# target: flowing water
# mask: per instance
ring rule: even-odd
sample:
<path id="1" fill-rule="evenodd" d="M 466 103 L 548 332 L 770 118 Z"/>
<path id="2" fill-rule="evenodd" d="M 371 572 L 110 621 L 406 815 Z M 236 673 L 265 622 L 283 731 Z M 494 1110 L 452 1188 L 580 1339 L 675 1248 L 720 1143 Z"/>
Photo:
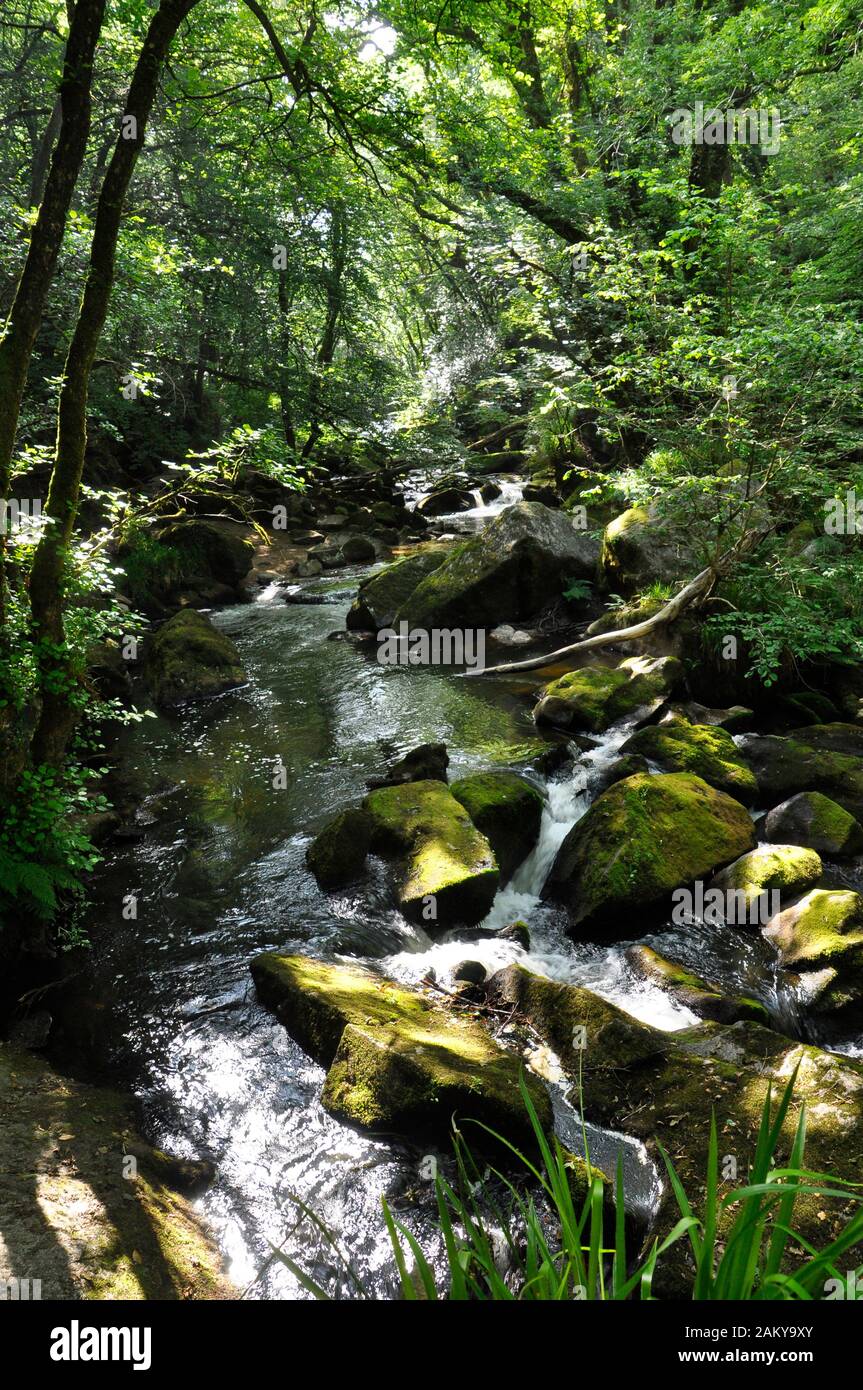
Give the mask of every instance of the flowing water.
<path id="1" fill-rule="evenodd" d="M 255 999 L 247 963 L 266 949 L 359 958 L 402 980 L 414 982 L 432 970 L 445 988 L 453 967 L 467 956 L 494 968 L 517 960 L 549 976 L 584 985 L 658 1027 L 675 1030 L 694 1021 L 693 1015 L 629 971 L 622 946 L 573 943 L 565 934 L 563 912 L 539 897 L 558 845 L 589 804 L 597 781 L 630 731 L 620 725 L 548 783 L 528 768 L 544 747 L 530 719 L 532 680 L 511 676 L 465 680 L 453 671 L 380 666 L 370 651 L 345 638 L 344 618 L 360 573 L 344 573 L 311 588 L 328 602 L 288 603 L 273 585 L 254 604 L 226 609 L 212 618 L 237 644 L 250 677 L 249 687 L 167 718 L 148 718 L 123 737 L 143 790 L 142 840 L 114 853 L 98 877 L 87 1001 L 117 1066 L 140 1098 L 155 1141 L 179 1153 L 209 1153 L 218 1164 L 218 1178 L 201 1203 L 223 1243 L 234 1281 L 260 1298 L 302 1296 L 292 1274 L 267 1258 L 278 1244 L 325 1282 L 339 1273 L 323 1241 L 316 1253 L 307 1228 L 296 1235 L 298 1194 L 341 1237 L 344 1249 L 367 1285 L 383 1296 L 392 1291 L 389 1253 L 379 1206 L 382 1194 L 432 1249 L 431 1186 L 421 1175 L 422 1155 L 357 1133 L 330 1118 L 318 1103 L 324 1075 Z M 494 902 L 486 927 L 526 920 L 532 933 L 532 951 L 502 941 L 434 942 L 398 914 L 384 867 L 374 862 L 366 882 L 331 897 L 319 891 L 303 860 L 310 838 L 332 814 L 363 797 L 366 780 L 397 756 L 426 740 L 447 743 L 451 777 L 494 766 L 524 767 L 546 794 L 539 844 Z M 773 978 L 760 942 L 699 928 L 697 923 L 664 936 L 662 950 L 709 977 L 770 999 Z M 589 1131 L 591 1155 L 611 1167 L 622 1147 L 634 1205 L 648 1211 L 656 1196 L 656 1174 L 642 1147 L 627 1138 Z M 578 1144 L 579 1119 L 564 1100 L 551 1057 L 541 1065 L 553 1087 L 558 1126 L 568 1143 Z M 350 1280 L 342 1274 L 341 1297 L 352 1296 Z"/>

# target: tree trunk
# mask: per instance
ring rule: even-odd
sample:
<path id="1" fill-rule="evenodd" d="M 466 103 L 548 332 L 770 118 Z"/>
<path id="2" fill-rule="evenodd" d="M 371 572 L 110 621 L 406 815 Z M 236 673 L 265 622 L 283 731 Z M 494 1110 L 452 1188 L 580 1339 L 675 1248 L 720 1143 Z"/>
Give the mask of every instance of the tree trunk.
<path id="1" fill-rule="evenodd" d="M 322 407 L 323 381 L 326 368 L 332 364 L 338 339 L 339 325 L 343 308 L 344 289 L 343 282 L 347 259 L 346 221 L 344 207 L 339 205 L 333 208 L 330 238 L 330 266 L 326 276 L 326 310 L 323 332 L 315 366 L 312 373 L 309 395 L 309 432 L 302 451 L 302 456 L 304 460 L 310 455 L 320 435 L 322 426 L 321 411 Z"/>
<path id="2" fill-rule="evenodd" d="M 198 0 L 163 0 L 150 23 L 130 85 L 120 131 L 98 200 L 89 266 L 77 322 L 67 356 L 59 404 L 55 458 L 45 511 L 48 521 L 35 554 L 29 588 L 35 635 L 44 644 L 42 673 L 43 708 L 32 748 L 36 762 L 57 765 L 62 759 L 77 713 L 72 696 L 76 680 L 64 648 L 63 605 L 64 569 L 77 511 L 86 444 L 86 413 L 90 372 L 107 313 L 114 276 L 116 247 L 126 194 L 144 139 L 162 65 L 179 26 Z"/>
<path id="3" fill-rule="evenodd" d="M 46 297 L 52 281 L 71 202 L 86 149 L 90 123 L 93 58 L 103 19 L 105 0 L 77 0 L 68 35 L 59 94 L 60 125 L 41 204 L 30 239 L 27 254 L 0 345 L 0 501 L 9 498 L 11 467 L 20 409 L 35 340 L 41 321 Z M 0 631 L 5 625 L 5 527 L 0 528 Z"/>

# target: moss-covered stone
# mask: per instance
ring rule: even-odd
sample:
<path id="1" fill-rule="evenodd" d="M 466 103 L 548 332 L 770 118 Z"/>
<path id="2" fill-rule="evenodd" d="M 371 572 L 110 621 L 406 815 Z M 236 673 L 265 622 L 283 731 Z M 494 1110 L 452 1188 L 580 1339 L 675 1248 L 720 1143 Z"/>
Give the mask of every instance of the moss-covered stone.
<path id="1" fill-rule="evenodd" d="M 12 1278 L 40 1278 L 42 1300 L 226 1299 L 236 1296 L 224 1274 L 215 1241 L 176 1187 L 189 1187 L 182 1168 L 136 1135 L 130 1102 L 117 1093 L 62 1077 L 36 1056 L 0 1044 L 0 1284 Z"/>
<path id="2" fill-rule="evenodd" d="M 493 978 L 491 985 L 526 1017 L 555 1052 L 576 1087 L 572 1096 L 588 1121 L 635 1136 L 643 1141 L 665 1171 L 655 1145 L 660 1141 L 671 1158 L 695 1212 L 703 1211 L 711 1117 L 715 1113 L 721 1153 L 735 1156 L 740 1184 L 753 1158 L 762 1109 L 770 1086 L 774 1105 L 796 1067 L 797 1077 L 794 1100 L 783 1128 L 780 1159 L 789 1153 L 802 1102 L 807 1106 L 806 1167 L 830 1173 L 846 1183 L 859 1181 L 860 1153 L 859 1117 L 863 1106 L 863 1064 L 789 1039 L 749 1021 L 730 1025 L 708 1022 L 671 1034 L 652 1029 L 583 989 L 555 983 L 514 965 Z M 794 1229 L 819 1250 L 835 1237 L 853 1210 L 816 1194 L 801 1194 L 795 1206 Z M 674 1245 L 659 1261 L 653 1289 L 659 1297 L 691 1297 L 691 1268 L 686 1241 Z M 672 1192 L 666 1185 L 649 1239 L 663 1239 L 681 1216 Z M 720 1241 L 738 1210 L 727 1206 L 719 1212 Z M 805 1257 L 795 1241 L 788 1250 L 789 1269 Z M 860 1246 L 845 1254 L 852 1269 L 863 1259 Z M 724 1178 L 720 1196 L 733 1190 Z"/>
<path id="3" fill-rule="evenodd" d="M 679 661 L 672 657 L 656 658 L 632 657 L 624 660 L 616 667 L 587 666 L 568 673 L 546 686 L 534 710 L 535 721 L 566 728 L 588 729 L 592 732 L 602 732 L 621 719 L 643 707 L 656 705 L 673 692 L 683 679 L 683 669 Z"/>
<path id="4" fill-rule="evenodd" d="M 517 1143 L 529 1142 L 529 1127 L 519 1087 L 520 1058 L 501 1049 L 478 1019 L 448 1012 L 419 991 L 399 986 L 362 968 L 269 953 L 255 959 L 250 967 L 262 1002 L 273 1011 L 301 1047 L 329 1069 L 322 1096 L 324 1107 L 336 1116 L 365 1129 L 412 1137 L 435 1131 L 442 1138 L 448 1133 L 452 1116 L 482 1121 Z M 530 1093 L 545 1129 L 551 1129 L 551 1105 L 546 1091 L 533 1077 L 528 1079 Z"/>
<path id="5" fill-rule="evenodd" d="M 816 889 L 776 916 L 765 928 L 764 934 L 778 950 L 782 966 L 801 973 L 800 991 L 809 1015 L 842 1023 L 846 1028 L 863 1020 L 863 898 L 853 891 Z"/>
<path id="6" fill-rule="evenodd" d="M 347 615 L 346 624 L 350 630 L 377 631 L 391 626 L 398 610 L 421 580 L 441 565 L 447 552 L 442 548 L 424 548 L 379 570 L 361 583 L 358 594 Z"/>
<path id="7" fill-rule="evenodd" d="M 863 757 L 818 746 L 803 738 L 820 737 L 805 730 L 795 730 L 793 738 L 773 736 L 747 737 L 744 742 L 743 751 L 756 776 L 762 798 L 769 804 L 803 791 L 818 791 L 835 801 L 858 820 L 863 819 Z"/>
<path id="8" fill-rule="evenodd" d="M 561 512 L 536 503 L 521 503 L 504 509 L 483 531 L 451 549 L 442 565 L 425 577 L 399 607 L 395 621 L 406 620 L 415 628 L 444 628 L 450 625 L 495 626 L 502 621 L 528 619 L 561 594 L 567 579 L 592 577 L 598 548 L 590 537 Z"/>
<path id="9" fill-rule="evenodd" d="M 763 832 L 767 841 L 802 845 L 830 858 L 849 858 L 863 853 L 863 826 L 836 802 L 818 792 L 804 792 L 787 800 L 769 812 L 764 821 Z"/>
<path id="10" fill-rule="evenodd" d="M 725 1023 L 734 1023 L 745 1019 L 769 1027 L 769 1015 L 765 1006 L 758 1001 L 744 996 L 729 996 L 677 964 L 673 963 L 645 944 L 637 944 L 626 952 L 628 962 L 637 973 L 657 984 L 672 997 L 702 1019 Z"/>
<path id="11" fill-rule="evenodd" d="M 818 882 L 823 871 L 820 856 L 812 850 L 793 845 L 771 845 L 758 846 L 723 869 L 711 880 L 710 888 L 742 896 L 741 903 L 747 912 L 763 893 L 778 893 L 781 901 L 787 902 L 795 896 L 804 892 Z"/>
<path id="12" fill-rule="evenodd" d="M 319 884 L 325 890 L 343 885 L 357 878 L 363 870 L 371 843 L 372 823 L 368 814 L 359 809 L 348 809 L 335 817 L 328 823 L 308 848 L 305 861 Z"/>
<path id="13" fill-rule="evenodd" d="M 693 553 L 690 539 L 682 528 L 675 528 L 665 519 L 660 517 L 655 507 L 636 506 L 627 510 L 608 524 L 603 537 L 600 565 L 602 580 L 608 589 L 627 594 L 635 593 L 655 582 L 668 582 L 691 576 L 701 567 Z"/>
<path id="14" fill-rule="evenodd" d="M 694 773 L 719 790 L 724 791 L 746 805 L 754 803 L 758 794 L 758 786 L 754 775 L 728 732 L 717 726 L 699 725 L 678 720 L 646 727 L 638 731 L 623 744 L 622 754 L 639 753 L 668 772 L 681 771 Z"/>
<path id="15" fill-rule="evenodd" d="M 235 645 L 225 634 L 216 629 L 206 616 L 191 608 L 181 610 L 159 627 L 146 644 L 143 661 L 145 680 L 158 705 L 165 709 L 172 709 L 193 701 L 209 698 L 246 684 L 248 679 Z"/>
<path id="16" fill-rule="evenodd" d="M 458 922 L 474 924 L 488 913 L 499 883 L 498 865 L 489 841 L 477 830 L 463 806 L 455 799 L 448 787 L 437 781 L 427 780 L 371 791 L 363 804 L 372 821 L 372 849 L 377 853 L 399 859 L 398 903 L 405 915 L 432 930 L 445 928 Z M 425 910 L 432 899 L 436 914 L 433 918 Z"/>
<path id="17" fill-rule="evenodd" d="M 450 789 L 453 796 L 465 809 L 476 827 L 489 841 L 498 862 L 502 883 L 507 882 L 518 866 L 535 845 L 539 832 L 543 808 L 543 798 L 537 788 L 515 773 L 507 771 L 491 771 L 462 778 L 453 783 Z"/>
<path id="18" fill-rule="evenodd" d="M 687 884 L 738 857 L 756 843 L 752 820 L 743 805 L 689 773 L 637 775 L 614 784 L 595 801 L 583 818 L 571 830 L 561 846 L 543 894 L 568 903 L 573 928 L 613 930 L 620 937 L 633 934 L 632 909 L 664 904 L 673 889 Z"/>

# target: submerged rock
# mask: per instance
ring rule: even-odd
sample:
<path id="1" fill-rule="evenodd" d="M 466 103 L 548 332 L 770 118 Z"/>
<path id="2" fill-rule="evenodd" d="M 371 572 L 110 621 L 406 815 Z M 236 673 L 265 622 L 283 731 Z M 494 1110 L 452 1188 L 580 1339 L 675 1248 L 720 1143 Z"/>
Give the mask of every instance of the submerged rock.
<path id="1" fill-rule="evenodd" d="M 424 780 L 436 780 L 446 783 L 449 758 L 445 743 L 428 743 L 419 746 L 406 754 L 381 776 L 368 779 L 367 786 L 371 789 Z"/>
<path id="2" fill-rule="evenodd" d="M 703 779 L 685 772 L 659 775 L 639 774 L 614 784 L 599 797 L 563 841 L 542 895 L 562 901 L 569 906 L 572 928 L 613 930 L 619 936 L 633 935 L 632 909 L 661 906 L 674 889 L 686 885 L 736 858 L 755 845 L 755 830 L 748 812 L 739 802 L 709 786 Z"/>
<path id="3" fill-rule="evenodd" d="M 767 841 L 802 845 L 830 858 L 849 858 L 863 853 L 863 828 L 858 821 L 834 801 L 818 792 L 805 792 L 792 797 L 769 812 L 763 823 L 763 830 Z"/>
<path id="4" fill-rule="evenodd" d="M 412 1137 L 433 1133 L 442 1139 L 449 1135 L 452 1117 L 482 1121 L 517 1144 L 531 1143 L 528 1119 L 519 1089 L 520 1060 L 498 1046 L 479 1020 L 447 1011 L 420 992 L 395 984 L 362 968 L 269 953 L 252 960 L 251 969 L 261 1002 L 274 1011 L 291 1036 L 313 1058 L 329 1068 L 321 1101 L 334 1116 L 368 1130 Z M 544 1087 L 528 1075 L 529 1092 L 545 1130 L 551 1129 L 551 1105 Z M 470 1127 L 471 1142 L 482 1141 L 481 1132 Z"/>
<path id="5" fill-rule="evenodd" d="M 665 770 L 691 772 L 701 777 L 712 786 L 727 793 L 746 805 L 752 805 L 758 797 L 758 787 L 755 776 L 738 749 L 731 735 L 724 729 L 717 726 L 691 724 L 680 719 L 640 729 L 623 744 L 621 750 L 623 754 L 639 753 Z"/>
<path id="6" fill-rule="evenodd" d="M 530 618 L 561 593 L 568 578 L 590 577 L 594 571 L 598 546 L 584 531 L 577 530 L 571 519 L 538 503 L 519 503 L 504 509 L 482 532 L 450 550 L 442 564 L 421 580 L 399 605 L 396 618 L 425 629 L 455 625 L 493 628 L 502 622 Z"/>
<path id="7" fill-rule="evenodd" d="M 360 584 L 359 593 L 347 615 L 346 623 L 349 629 L 375 631 L 391 626 L 397 611 L 420 581 L 442 564 L 446 552 L 440 549 L 420 551 L 386 566 Z"/>
<path id="8" fill-rule="evenodd" d="M 218 695 L 246 684 L 248 679 L 235 644 L 202 614 L 191 608 L 182 610 L 169 619 L 149 638 L 144 651 L 143 664 L 145 680 L 157 704 L 168 711 L 190 702 Z"/>
<path id="9" fill-rule="evenodd" d="M 576 1088 L 571 1098 L 589 1121 L 642 1139 L 664 1173 L 664 1165 L 656 1147 L 659 1140 L 670 1155 L 694 1211 L 704 1211 L 711 1119 L 715 1112 L 721 1152 L 735 1157 L 741 1184 L 754 1151 L 762 1108 L 771 1085 L 774 1108 L 794 1069 L 798 1068 L 794 1098 L 783 1129 L 782 1153 L 789 1153 L 802 1102 L 807 1104 L 806 1167 L 830 1173 L 846 1183 L 859 1181 L 859 1118 L 863 1104 L 863 1063 L 790 1040 L 751 1021 L 729 1025 L 707 1022 L 673 1033 L 663 1033 L 640 1022 L 585 989 L 553 982 L 513 965 L 493 977 L 488 986 L 497 998 L 519 1009 L 557 1055 Z M 837 1235 L 848 1212 L 819 1194 L 801 1193 L 795 1206 L 793 1229 L 820 1250 Z M 659 1260 L 653 1287 L 659 1297 L 692 1298 L 690 1249 L 685 1239 L 671 1247 Z M 681 1217 L 672 1191 L 666 1182 L 649 1239 L 662 1241 Z M 736 1213 L 736 1208 L 719 1207 L 719 1240 L 723 1239 Z M 852 1269 L 863 1260 L 860 1244 L 844 1255 Z M 792 1241 L 787 1257 L 791 1266 L 797 1258 Z"/>
<path id="10" fill-rule="evenodd" d="M 308 848 L 306 855 L 307 864 L 320 886 L 326 890 L 343 885 L 357 878 L 364 869 L 371 842 L 372 824 L 370 817 L 361 809 L 349 809 L 342 812 L 327 824 Z"/>
<path id="11" fill-rule="evenodd" d="M 725 1023 L 747 1020 L 769 1026 L 769 1016 L 765 1006 L 756 1000 L 741 996 L 729 996 L 681 966 L 670 961 L 645 944 L 639 944 L 627 949 L 626 957 L 629 964 L 637 973 L 659 985 L 663 990 L 702 1019 Z"/>
<path id="12" fill-rule="evenodd" d="M 450 788 L 452 794 L 468 813 L 474 825 L 489 841 L 498 863 L 501 883 L 506 883 L 536 843 L 539 833 L 543 809 L 543 798 L 537 788 L 512 771 L 492 771 L 468 776 L 455 781 Z"/>
<path id="13" fill-rule="evenodd" d="M 362 804 L 372 820 L 372 849 L 377 853 L 399 859 L 398 904 L 406 916 L 425 925 L 428 930 L 443 929 L 456 923 L 475 924 L 489 912 L 499 883 L 499 869 L 489 841 L 475 827 L 463 807 L 440 781 L 426 780 L 372 791 Z"/>
<path id="14" fill-rule="evenodd" d="M 548 684 L 534 710 L 534 719 L 540 723 L 549 723 L 558 727 L 584 729 L 597 733 L 602 732 L 621 719 L 645 706 L 656 705 L 673 692 L 683 679 L 683 667 L 675 657 L 648 658 L 631 656 L 615 667 L 587 666 L 571 672 Z"/>

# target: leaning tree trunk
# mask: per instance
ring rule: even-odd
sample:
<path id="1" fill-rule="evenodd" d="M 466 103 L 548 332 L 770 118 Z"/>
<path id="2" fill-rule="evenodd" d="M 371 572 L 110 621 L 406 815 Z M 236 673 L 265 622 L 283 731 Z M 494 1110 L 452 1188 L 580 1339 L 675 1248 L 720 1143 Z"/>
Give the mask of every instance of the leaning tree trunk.
<path id="1" fill-rule="evenodd" d="M 48 521 L 37 548 L 30 581 L 30 598 L 34 629 L 42 648 L 42 714 L 32 743 L 35 761 L 55 765 L 61 761 L 77 715 L 73 697 L 75 678 L 65 651 L 63 619 L 63 580 L 68 551 L 77 512 L 86 445 L 86 411 L 91 368 L 107 314 L 114 276 L 116 249 L 126 194 L 143 143 L 162 65 L 182 20 L 191 12 L 198 0 L 163 0 L 150 23 L 130 85 L 120 131 L 98 200 L 88 271 L 76 325 L 67 356 L 59 404 L 55 458 L 45 511 Z"/>
<path id="2" fill-rule="evenodd" d="M 31 357 L 62 242 L 70 204 L 84 158 L 90 126 L 91 90 L 94 55 L 103 20 L 105 0 L 77 0 L 70 22 L 59 94 L 60 119 L 59 132 L 24 264 L 0 344 L 0 500 L 8 500 L 11 480 L 11 466 L 19 416 Z M 0 634 L 5 626 L 6 587 L 5 580 L 5 525 L 0 528 Z"/>

